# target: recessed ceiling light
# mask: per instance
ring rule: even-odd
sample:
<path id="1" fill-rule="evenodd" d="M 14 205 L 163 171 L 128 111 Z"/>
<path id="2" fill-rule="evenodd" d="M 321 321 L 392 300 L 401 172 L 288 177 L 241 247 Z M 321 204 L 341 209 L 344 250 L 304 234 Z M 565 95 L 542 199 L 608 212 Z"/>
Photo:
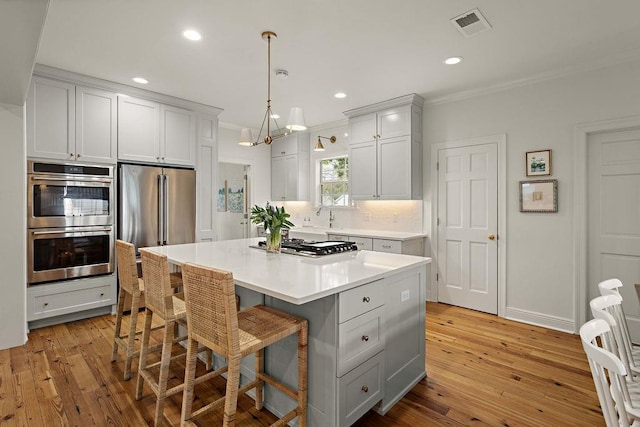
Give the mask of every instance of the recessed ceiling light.
<path id="1" fill-rule="evenodd" d="M 347 95 L 344 93 L 342 92 L 338 92 L 334 94 L 334 97 L 339 99 L 346 98 Z"/>
<path id="2" fill-rule="evenodd" d="M 459 64 L 464 59 L 461 57 L 457 57 L 450 57 L 445 60 L 444 63 L 448 65 L 452 65 Z"/>
<path id="3" fill-rule="evenodd" d="M 277 119 L 281 117 L 277 114 L 272 114 L 269 116 L 273 119 Z"/>
<path id="4" fill-rule="evenodd" d="M 143 84 L 147 84 L 148 82 L 148 80 L 142 77 L 134 77 L 132 80 L 137 83 Z"/>
<path id="5" fill-rule="evenodd" d="M 197 41 L 201 40 L 202 36 L 199 32 L 195 30 L 190 29 L 184 31 L 183 34 L 184 37 L 192 41 Z"/>
<path id="6" fill-rule="evenodd" d="M 346 131 L 344 134 L 345 137 L 348 137 L 349 135 Z"/>

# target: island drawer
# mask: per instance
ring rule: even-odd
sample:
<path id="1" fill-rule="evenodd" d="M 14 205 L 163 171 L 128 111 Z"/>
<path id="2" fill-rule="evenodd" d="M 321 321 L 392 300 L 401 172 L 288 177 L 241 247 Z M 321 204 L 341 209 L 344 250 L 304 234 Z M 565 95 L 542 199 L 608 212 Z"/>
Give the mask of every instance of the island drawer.
<path id="1" fill-rule="evenodd" d="M 342 376 L 375 354 L 384 349 L 385 342 L 384 319 L 384 307 L 379 307 L 375 309 L 343 323 L 338 325 L 338 377 Z"/>
<path id="2" fill-rule="evenodd" d="M 395 240 L 377 239 L 373 239 L 373 250 L 380 252 L 396 253 L 398 254 L 402 253 L 402 242 Z"/>
<path id="3" fill-rule="evenodd" d="M 28 321 L 56 316 L 99 307 L 115 303 L 111 285 L 107 284 L 105 285 L 93 286 L 80 289 L 59 290 L 49 293 L 31 293 L 28 297 Z"/>
<path id="4" fill-rule="evenodd" d="M 347 241 L 354 242 L 357 246 L 359 250 L 373 250 L 373 239 L 371 238 L 350 236 L 339 235 L 329 234 L 328 237 L 329 240 Z"/>
<path id="5" fill-rule="evenodd" d="M 337 396 L 338 416 L 338 425 L 345 426 L 351 425 L 384 397 L 384 351 L 382 351 L 341 378 L 338 378 L 338 392 Z"/>
<path id="6" fill-rule="evenodd" d="M 345 291 L 339 294 L 339 316 L 338 314 L 339 323 L 342 323 L 373 309 L 384 305 L 384 282 L 380 280 Z"/>

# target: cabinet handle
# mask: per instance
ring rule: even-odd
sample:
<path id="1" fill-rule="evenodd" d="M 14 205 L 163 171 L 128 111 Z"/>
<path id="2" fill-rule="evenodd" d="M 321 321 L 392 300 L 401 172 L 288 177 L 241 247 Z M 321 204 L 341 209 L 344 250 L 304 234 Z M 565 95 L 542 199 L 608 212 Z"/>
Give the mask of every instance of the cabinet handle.
<path id="1" fill-rule="evenodd" d="M 368 393 L 368 387 L 366 386 L 362 386 L 361 390 L 365 393 Z"/>
<path id="2" fill-rule="evenodd" d="M 370 338 L 366 335 L 363 335 L 361 338 L 362 341 L 368 341 L 369 339 Z"/>
<path id="3" fill-rule="evenodd" d="M 160 157 L 156 157 L 157 160 L 160 160 Z"/>
<path id="4" fill-rule="evenodd" d="M 373 135 L 373 139 L 377 139 L 377 135 Z"/>
<path id="5" fill-rule="evenodd" d="M 166 160 L 165 159 L 165 157 L 161 157 L 162 161 Z"/>
<path id="6" fill-rule="evenodd" d="M 48 302 L 45 302 L 44 305 L 45 307 L 48 306 Z"/>
<path id="7" fill-rule="evenodd" d="M 70 153 L 70 157 L 74 157 L 74 153 Z"/>
<path id="8" fill-rule="evenodd" d="M 378 140 L 380 137 L 379 133 L 377 136 Z"/>
<path id="9" fill-rule="evenodd" d="M 78 153 L 76 156 L 78 158 L 82 157 L 80 156 L 82 155 Z"/>
<path id="10" fill-rule="evenodd" d="M 287 153 L 285 151 L 281 151 L 281 155 L 285 155 Z"/>
<path id="11" fill-rule="evenodd" d="M 100 297 L 103 297 L 104 295 L 104 293 L 100 293 Z"/>
<path id="12" fill-rule="evenodd" d="M 390 249 L 392 247 L 389 245 L 382 245 L 383 249 L 384 248 Z"/>
<path id="13" fill-rule="evenodd" d="M 362 303 L 369 303 L 370 301 L 370 297 L 366 296 L 367 297 L 363 297 L 362 301 L 364 302 Z"/>
<path id="14" fill-rule="evenodd" d="M 374 198 L 378 197 L 374 194 L 373 196 L 372 194 L 372 198 L 376 199 Z"/>

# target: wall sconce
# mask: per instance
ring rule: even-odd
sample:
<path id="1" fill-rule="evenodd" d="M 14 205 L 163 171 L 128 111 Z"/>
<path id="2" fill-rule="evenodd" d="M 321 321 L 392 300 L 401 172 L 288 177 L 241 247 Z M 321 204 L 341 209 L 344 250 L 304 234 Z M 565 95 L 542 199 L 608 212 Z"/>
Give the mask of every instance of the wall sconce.
<path id="1" fill-rule="evenodd" d="M 336 137 L 334 136 L 328 137 L 318 136 L 318 139 L 316 145 L 315 143 L 314 151 L 318 151 L 317 152 L 325 150 L 320 138 L 329 140 L 332 144 L 336 142 Z"/>

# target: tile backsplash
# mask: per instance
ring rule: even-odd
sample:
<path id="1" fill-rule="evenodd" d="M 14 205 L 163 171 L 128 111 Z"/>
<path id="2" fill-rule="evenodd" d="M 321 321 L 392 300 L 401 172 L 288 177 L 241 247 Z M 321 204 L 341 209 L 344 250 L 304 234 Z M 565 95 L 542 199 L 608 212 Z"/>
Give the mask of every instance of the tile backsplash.
<path id="1" fill-rule="evenodd" d="M 314 207 L 310 202 L 284 202 L 285 209 L 291 216 L 291 220 L 297 227 L 306 226 L 329 227 L 329 213 L 331 209 L 334 219 L 333 228 L 348 228 L 391 231 L 400 231 L 421 233 L 423 225 L 423 204 L 421 200 L 409 201 L 357 201 L 355 207 L 343 208 Z"/>

